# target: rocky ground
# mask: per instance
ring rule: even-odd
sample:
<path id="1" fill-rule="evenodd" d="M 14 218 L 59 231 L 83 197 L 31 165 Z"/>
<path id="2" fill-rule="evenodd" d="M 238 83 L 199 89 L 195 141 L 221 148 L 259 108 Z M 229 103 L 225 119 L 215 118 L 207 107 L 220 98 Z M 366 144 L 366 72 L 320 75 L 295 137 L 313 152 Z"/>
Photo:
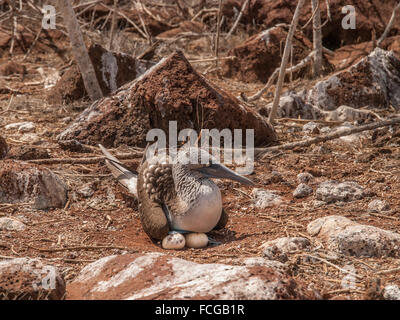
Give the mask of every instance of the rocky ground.
<path id="1" fill-rule="evenodd" d="M 259 100 L 248 101 L 265 83 L 280 63 L 282 46 L 297 1 L 251 1 L 237 29 L 226 38 L 243 1 L 224 0 L 219 56 L 228 58 L 217 63 L 208 59 L 213 57 L 217 1 L 178 1 L 174 5 L 144 1 L 145 9 L 120 0 L 119 31 L 116 35 L 114 53 L 106 51 L 110 26 L 107 16 L 113 1 L 84 5 L 85 1 L 75 1 L 91 57 L 105 98 L 93 104 L 88 100 L 60 18 L 58 29 L 41 33 L 35 43 L 37 23 L 21 18 L 11 57 L 11 24 L 3 23 L 0 30 L 0 296 L 6 299 L 394 299 L 400 299 L 400 125 L 387 126 L 300 148 L 270 152 L 256 159 L 254 172 L 250 177 L 257 187 L 249 187 L 226 181 L 218 181 L 230 220 L 225 228 L 209 235 L 221 244 L 201 249 L 163 250 L 159 242 L 152 242 L 143 231 L 139 221 L 137 200 L 120 186 L 110 174 L 96 145 L 102 142 L 134 171 L 138 166 L 147 131 L 153 127 L 167 129 L 169 120 L 178 120 L 178 128 L 254 128 L 256 147 L 265 147 L 313 138 L 344 129 L 398 117 L 400 108 L 400 23 L 396 22 L 388 37 L 378 48 L 374 47 L 373 32 L 379 39 L 397 1 L 330 1 L 330 19 L 323 30 L 324 46 L 333 52 L 324 55 L 323 77 L 313 80 L 310 65 L 287 77 L 274 131 L 266 122 L 271 106 L 275 86 L 271 86 Z M 293 66 L 312 51 L 312 30 L 307 26 L 295 34 Z M 341 7 L 353 3 L 358 13 L 357 30 L 340 30 Z M 153 36 L 153 46 L 129 23 L 126 17 Z M 299 22 L 303 27 L 312 15 L 308 3 Z M 321 1 L 322 21 L 328 19 L 326 3 Z M 9 9 L 3 3 L 2 13 Z M 55 289 L 46 289 L 51 282 Z"/>

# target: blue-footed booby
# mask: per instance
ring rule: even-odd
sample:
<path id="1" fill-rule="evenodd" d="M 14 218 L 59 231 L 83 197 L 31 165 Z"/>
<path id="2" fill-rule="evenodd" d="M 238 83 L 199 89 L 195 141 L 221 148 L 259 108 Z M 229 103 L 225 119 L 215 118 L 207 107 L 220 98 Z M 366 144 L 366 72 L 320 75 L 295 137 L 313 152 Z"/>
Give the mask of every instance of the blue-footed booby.
<path id="1" fill-rule="evenodd" d="M 223 209 L 220 188 L 209 178 L 230 179 L 244 184 L 253 185 L 252 181 L 236 173 L 218 162 L 206 151 L 200 148 L 188 147 L 183 147 L 177 152 L 176 161 L 166 161 L 165 156 L 155 156 L 150 159 L 143 158 L 138 170 L 138 174 L 132 173 L 117 159 L 108 152 L 103 146 L 99 145 L 106 158 L 106 163 L 115 178 L 133 194 L 138 198 L 140 219 L 144 230 L 151 239 L 163 240 L 162 246 L 167 249 L 179 249 L 186 245 L 193 247 L 200 247 L 208 245 L 204 234 L 214 229 L 222 229 L 226 224 L 229 218 Z M 186 234 L 186 239 L 181 234 Z"/>

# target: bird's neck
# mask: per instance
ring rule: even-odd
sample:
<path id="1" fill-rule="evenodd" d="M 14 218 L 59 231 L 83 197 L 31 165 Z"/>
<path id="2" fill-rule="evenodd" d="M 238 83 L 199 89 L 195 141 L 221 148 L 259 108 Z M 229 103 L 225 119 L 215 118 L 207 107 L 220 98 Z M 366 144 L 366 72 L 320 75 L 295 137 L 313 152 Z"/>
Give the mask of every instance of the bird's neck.
<path id="1" fill-rule="evenodd" d="M 175 189 L 179 197 L 187 203 L 191 203 L 196 200 L 199 193 L 201 187 L 205 182 L 209 182 L 209 180 L 201 176 L 201 174 L 190 170 L 184 167 L 185 166 L 176 165 L 172 170 L 173 177 L 175 185 Z"/>

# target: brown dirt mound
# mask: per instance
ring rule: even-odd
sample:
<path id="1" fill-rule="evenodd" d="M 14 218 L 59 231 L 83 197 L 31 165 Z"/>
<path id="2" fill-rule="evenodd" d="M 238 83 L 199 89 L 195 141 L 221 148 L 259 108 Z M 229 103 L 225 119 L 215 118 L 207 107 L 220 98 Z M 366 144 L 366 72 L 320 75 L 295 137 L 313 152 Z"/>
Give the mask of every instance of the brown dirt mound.
<path id="1" fill-rule="evenodd" d="M 205 31 L 206 27 L 203 23 L 194 21 L 186 21 L 182 23 L 181 23 L 179 27 L 171 29 L 162 33 L 157 36 L 160 38 L 171 38 L 175 37 L 181 33 L 186 32 L 201 33 Z"/>
<path id="2" fill-rule="evenodd" d="M 385 128 L 377 130 L 374 131 L 372 137 L 371 136 L 371 141 L 375 147 L 379 147 L 377 148 L 388 146 L 390 145 L 395 146 L 395 145 L 400 146 L 400 126 L 394 126 L 392 131 L 390 128 Z"/>
<path id="3" fill-rule="evenodd" d="M 264 83 L 268 80 L 272 73 L 280 66 L 286 38 L 287 36 L 287 28 L 279 26 L 277 26 L 253 36 L 246 41 L 229 52 L 228 55 L 238 57 L 233 60 L 224 60 L 222 64 L 223 72 L 224 76 L 235 78 L 242 81 L 249 82 L 260 81 Z M 295 65 L 307 56 L 312 50 L 312 44 L 305 36 L 300 33 L 295 33 L 293 40 L 293 65 Z M 293 74 L 294 78 L 303 77 L 307 74 L 311 75 L 311 67 L 306 67 Z M 330 71 L 334 68 L 325 61 L 325 70 Z"/>
<path id="4" fill-rule="evenodd" d="M 375 29 L 378 38 L 382 34 L 395 6 L 399 2 L 396 0 L 329 0 L 331 19 L 322 29 L 323 35 L 323 42 L 325 46 L 331 49 L 335 49 L 343 45 L 352 44 L 371 40 L 371 32 Z M 269 28 L 279 23 L 283 23 L 290 24 L 298 1 L 278 0 L 251 0 L 243 15 L 241 22 L 245 24 L 256 24 L 263 28 Z M 351 5 L 355 7 L 356 13 L 356 29 L 350 29 L 346 30 L 341 27 L 342 18 L 346 15 L 342 13 L 342 8 L 347 5 Z M 234 8 L 239 11 L 244 0 L 227 0 L 224 5 L 223 14 L 228 18 L 233 18 L 235 14 Z M 301 27 L 308 21 L 312 13 L 310 1 L 306 1 L 301 13 L 299 23 Z M 322 22 L 327 21 L 327 10 L 325 1 L 320 1 L 321 15 Z M 389 35 L 396 35 L 400 29 L 400 21 L 397 21 Z M 309 39 L 312 39 L 312 24 L 310 23 L 305 29 L 306 34 Z"/>
<path id="5" fill-rule="evenodd" d="M 2 159 L 6 156 L 9 149 L 9 148 L 4 138 L 0 136 L 0 159 Z"/>
<path id="6" fill-rule="evenodd" d="M 343 70 L 353 65 L 359 61 L 363 58 L 369 55 L 374 49 L 372 41 L 357 44 L 347 45 L 340 48 L 336 50 L 333 56 L 328 57 L 329 61 L 334 65 L 336 70 Z M 381 43 L 380 48 L 393 52 L 398 59 L 400 59 L 400 36 L 395 36 L 386 39 Z"/>
<path id="7" fill-rule="evenodd" d="M 36 53 L 47 53 L 50 48 L 59 52 L 65 51 L 63 43 L 66 39 L 65 35 L 60 31 L 56 29 L 54 30 L 47 30 L 43 29 L 37 41 L 33 47 L 32 46 L 31 52 Z M 29 49 L 32 45 L 37 35 L 29 29 L 19 24 L 17 30 L 15 37 L 15 41 L 13 50 L 13 54 L 25 54 Z M 11 32 L 4 32 L 0 31 L 0 56 L 8 55 L 11 43 Z"/>
<path id="8" fill-rule="evenodd" d="M 58 270 L 49 265 L 44 265 L 42 261 L 38 259 L 22 258 L 18 258 L 1 262 L 3 262 L 0 268 L 0 300 L 59 300 L 64 297 L 66 289 L 66 284 Z M 54 272 L 55 278 L 54 287 L 52 287 L 53 283 L 49 286 L 43 285 L 46 283 L 42 279 L 47 276 L 49 272 Z"/>
<path id="9" fill-rule="evenodd" d="M 153 64 L 151 62 L 136 59 L 126 54 L 119 54 L 108 51 L 99 45 L 94 44 L 89 47 L 89 55 L 95 69 L 97 79 L 104 95 L 108 95 L 124 84 L 134 79 L 141 74 Z M 54 87 L 50 90 L 47 96 L 48 103 L 59 104 L 72 102 L 81 99 L 87 95 L 79 69 L 77 65 L 72 65 L 64 74 Z"/>
<path id="10" fill-rule="evenodd" d="M 5 160 L 0 162 L 0 203 L 32 203 L 33 207 L 37 209 L 59 208 L 64 206 L 67 200 L 67 191 L 66 186 L 62 180 L 48 169 L 37 166 L 24 162 L 12 160 Z"/>
<path id="11" fill-rule="evenodd" d="M 400 73 L 400 60 L 397 59 L 392 52 L 376 48 L 371 54 L 361 60 L 356 64 L 345 70 L 317 83 L 309 93 L 310 103 L 328 111 L 334 110 L 340 106 L 345 105 L 354 108 L 362 108 L 366 107 L 370 108 L 383 109 L 388 108 L 391 104 L 395 110 L 398 110 L 400 103 Z"/>
<path id="12" fill-rule="evenodd" d="M 159 7 L 152 8 L 147 4 L 147 10 L 153 14 L 152 18 L 148 13 L 143 10 L 140 10 L 140 17 L 137 9 L 128 7 L 119 9 L 118 10 L 143 30 L 140 18 L 141 17 L 150 35 L 154 37 L 172 28 L 171 26 L 174 25 L 181 20 L 176 14 L 176 8 L 167 6 L 160 10 Z M 91 9 L 82 14 L 81 17 L 89 23 L 94 17 L 94 27 L 97 28 L 105 24 L 105 27 L 109 28 L 112 20 L 108 18 L 109 10 L 101 4 L 97 4 Z M 126 28 L 128 32 L 138 33 L 137 29 L 127 22 L 123 16 L 117 14 L 116 21 L 119 26 Z M 110 7 L 113 7 L 113 1 L 104 3 Z M 158 20 L 154 19 L 154 17 L 158 18 Z"/>
<path id="13" fill-rule="evenodd" d="M 13 61 L 8 61 L 10 62 L 5 63 L 0 66 L 0 75 L 4 76 L 15 75 L 23 75 L 26 73 L 26 69 L 25 66 L 20 64 Z"/>
<path id="14" fill-rule="evenodd" d="M 27 161 L 25 160 L 42 159 L 46 159 L 50 158 L 50 156 L 47 150 L 45 149 L 33 147 L 31 146 L 23 145 L 21 146 L 17 146 L 13 147 L 7 155 L 7 159 L 13 159 Z"/>
<path id="15" fill-rule="evenodd" d="M 76 139 L 81 142 L 88 144 L 96 144 L 101 143 L 108 147 L 124 144 L 144 147 L 146 143 L 146 133 L 153 128 L 158 128 L 169 134 L 169 121 L 177 121 L 178 131 L 187 128 L 192 128 L 196 130 L 215 128 L 221 130 L 225 128 L 234 129 L 254 129 L 256 146 L 266 145 L 276 140 L 276 136 L 272 128 L 255 112 L 240 104 L 238 100 L 229 94 L 213 86 L 195 71 L 181 52 L 177 51 L 161 61 L 142 77 L 126 85 L 112 97 L 100 100 L 87 109 L 59 136 L 60 140 Z"/>

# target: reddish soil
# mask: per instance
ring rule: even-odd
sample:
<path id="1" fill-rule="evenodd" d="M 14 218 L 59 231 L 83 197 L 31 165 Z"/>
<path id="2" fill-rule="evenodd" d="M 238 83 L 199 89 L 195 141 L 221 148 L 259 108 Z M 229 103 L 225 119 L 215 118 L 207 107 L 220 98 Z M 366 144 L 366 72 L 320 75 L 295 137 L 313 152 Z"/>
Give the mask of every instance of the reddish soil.
<path id="1" fill-rule="evenodd" d="M 356 44 L 343 46 L 335 51 L 333 56 L 327 56 L 330 63 L 334 65 L 336 71 L 342 70 L 346 69 L 371 53 L 374 49 L 372 41 Z M 400 60 L 400 36 L 394 36 L 386 39 L 381 43 L 380 48 L 386 50 L 393 51 L 396 57 Z"/>
<path id="2" fill-rule="evenodd" d="M 104 96 L 108 95 L 113 91 L 111 82 L 114 81 L 117 88 L 139 76 L 138 70 L 149 68 L 152 64 L 146 61 L 140 61 L 131 56 L 124 54 L 113 53 L 96 44 L 92 44 L 88 49 L 90 60 L 92 61 L 99 84 Z M 81 74 L 77 65 L 73 64 L 64 74 L 54 87 L 50 90 L 47 96 L 47 101 L 52 104 L 70 103 L 83 98 L 87 98 L 87 93 L 85 89 Z M 109 64 L 110 56 L 115 59 L 115 75 L 110 74 L 114 71 Z M 107 70 L 108 66 L 111 70 Z"/>
<path id="3" fill-rule="evenodd" d="M 374 29 L 378 37 L 382 34 L 395 6 L 398 2 L 395 0 L 372 0 L 368 1 L 356 0 L 329 0 L 329 10 L 331 19 L 322 30 L 323 34 L 323 42 L 326 47 L 330 49 L 336 49 L 344 45 L 353 44 L 367 41 L 371 39 L 371 34 Z M 253 33 L 273 26 L 279 23 L 283 23 L 290 24 L 297 4 L 297 1 L 281 0 L 251 0 L 243 15 L 242 20 L 247 26 L 254 26 L 250 29 Z M 345 16 L 341 10 L 348 5 L 354 6 L 356 14 L 356 29 L 350 29 L 346 30 L 341 27 L 342 20 Z M 223 12 L 226 17 L 231 18 L 235 15 L 233 8 L 240 11 L 243 0 L 230 0 L 225 2 Z M 303 27 L 310 18 L 311 6 L 311 1 L 306 1 L 300 15 L 299 24 Z M 326 1 L 320 1 L 321 19 L 323 23 L 328 19 Z M 392 30 L 388 36 L 395 35 L 400 31 L 400 22 L 396 21 Z M 304 30 L 309 38 L 312 39 L 312 22 Z"/>
<path id="4" fill-rule="evenodd" d="M 265 35 L 262 32 L 251 37 L 243 43 L 228 52 L 228 56 L 236 57 L 232 60 L 224 60 L 222 64 L 222 71 L 224 76 L 234 78 L 242 81 L 251 83 L 256 81 L 267 82 L 269 78 L 276 69 L 279 68 L 283 54 L 284 46 L 287 34 L 287 28 L 283 27 L 276 27 Z M 291 62 L 293 66 L 297 64 L 306 57 L 312 50 L 312 43 L 300 32 L 294 34 L 293 41 L 293 48 Z M 293 79 L 301 77 L 312 76 L 311 68 L 310 66 L 293 73 Z M 324 73 L 328 73 L 334 69 L 324 58 Z M 285 78 L 289 79 L 289 75 Z"/>

